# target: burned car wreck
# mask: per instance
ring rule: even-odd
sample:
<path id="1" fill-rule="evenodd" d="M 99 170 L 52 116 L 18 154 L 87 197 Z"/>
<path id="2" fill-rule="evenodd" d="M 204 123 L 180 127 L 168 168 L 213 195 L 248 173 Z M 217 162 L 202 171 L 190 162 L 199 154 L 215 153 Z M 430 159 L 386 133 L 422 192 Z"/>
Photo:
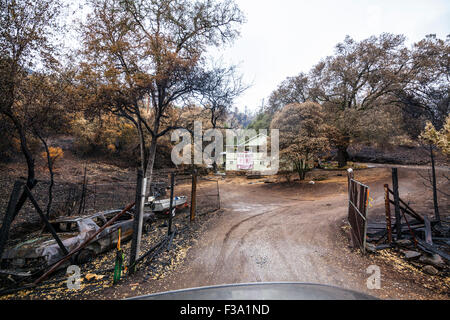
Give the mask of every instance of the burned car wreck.
<path id="1" fill-rule="evenodd" d="M 65 256 L 61 249 L 47 228 L 45 227 L 40 231 L 29 234 L 18 242 L 11 244 L 5 251 L 2 256 L 0 274 L 20 276 L 27 276 L 39 271 L 50 266 Z M 110 210 L 85 216 L 69 217 L 62 217 L 50 222 L 63 244 L 69 252 L 76 248 L 88 239 L 98 230 L 122 210 Z M 83 249 L 74 257 L 73 263 L 81 264 L 89 261 L 95 256 L 117 246 L 119 235 L 119 228 L 121 231 L 121 241 L 123 242 L 131 239 L 133 232 L 133 226 L 134 216 L 133 212 L 128 211 L 122 215 L 111 225 L 106 228 L 101 232 Z M 153 212 L 145 212 L 143 217 L 144 227 L 148 227 L 155 220 Z"/>

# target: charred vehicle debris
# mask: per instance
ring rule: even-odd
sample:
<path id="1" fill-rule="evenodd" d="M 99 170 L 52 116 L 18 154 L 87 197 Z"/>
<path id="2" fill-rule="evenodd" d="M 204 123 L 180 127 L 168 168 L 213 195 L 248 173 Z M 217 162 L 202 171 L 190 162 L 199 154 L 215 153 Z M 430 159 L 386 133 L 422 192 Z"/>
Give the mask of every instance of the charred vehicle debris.
<path id="1" fill-rule="evenodd" d="M 2 254 L 2 263 L 0 273 L 17 275 L 29 273 L 49 266 L 64 257 L 63 253 L 47 228 L 45 227 L 40 231 L 29 234 L 19 242 L 12 245 Z M 110 210 L 85 216 L 73 217 L 63 217 L 50 222 L 68 251 L 72 250 L 85 241 L 110 219 L 121 210 Z M 74 259 L 76 263 L 83 263 L 88 261 L 96 255 L 106 251 L 116 246 L 118 241 L 118 232 L 120 228 L 122 241 L 126 241 L 132 238 L 133 226 L 133 220 L 134 216 L 132 212 L 127 212 L 114 223 L 99 234 L 90 242 L 88 246 L 79 252 Z M 148 224 L 155 220 L 153 213 L 144 213 L 144 223 Z"/>
<path id="2" fill-rule="evenodd" d="M 1 258 L 0 276 L 29 276 L 52 265 L 62 259 L 65 255 L 47 227 L 45 225 L 41 230 L 26 235 L 17 240 L 11 242 L 3 253 Z M 118 209 L 99 212 L 83 216 L 71 216 L 58 218 L 49 222 L 65 247 L 70 252 L 86 241 L 111 219 L 122 210 Z M 119 239 L 119 228 L 121 241 L 125 242 L 131 239 L 133 234 L 134 208 L 122 215 L 117 220 L 94 237 L 92 241 L 72 258 L 72 262 L 79 264 L 88 262 L 98 255 L 116 247 Z M 143 216 L 143 231 L 147 233 L 151 224 L 159 218 L 167 218 L 169 209 L 165 205 L 169 203 L 170 199 L 156 200 L 151 197 L 145 205 L 145 210 Z M 176 209 L 187 207 L 186 197 L 182 196 L 174 202 L 173 215 Z M 70 264 L 70 261 L 60 267 L 65 267 Z"/>

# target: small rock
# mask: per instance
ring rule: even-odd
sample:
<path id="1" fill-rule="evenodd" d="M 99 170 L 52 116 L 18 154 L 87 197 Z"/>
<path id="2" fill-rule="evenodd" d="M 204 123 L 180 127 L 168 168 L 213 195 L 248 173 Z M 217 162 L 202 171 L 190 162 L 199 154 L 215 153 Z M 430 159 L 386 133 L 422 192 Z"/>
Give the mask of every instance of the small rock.
<path id="1" fill-rule="evenodd" d="M 313 181 L 309 181 L 309 184 L 314 185 L 316 183 Z"/>
<path id="2" fill-rule="evenodd" d="M 431 275 L 437 275 L 439 273 L 437 269 L 430 265 L 427 265 L 423 267 L 422 270 L 424 272 Z"/>
<path id="3" fill-rule="evenodd" d="M 424 263 L 429 264 L 433 266 L 441 268 L 445 266 L 445 262 L 443 261 L 442 257 L 437 254 L 433 254 L 432 256 L 423 256 L 418 260 Z"/>
<path id="4" fill-rule="evenodd" d="M 422 253 L 416 252 L 418 251 L 406 250 L 401 250 L 401 251 L 404 255 L 406 260 L 407 259 L 414 259 L 422 255 L 420 254 Z"/>
<path id="5" fill-rule="evenodd" d="M 397 244 L 402 245 L 410 245 L 411 243 L 412 242 L 408 239 L 400 239 L 396 241 Z"/>
<path id="6" fill-rule="evenodd" d="M 376 247 L 375 245 L 370 243 L 366 243 L 366 247 L 367 251 L 372 252 L 376 252 Z"/>

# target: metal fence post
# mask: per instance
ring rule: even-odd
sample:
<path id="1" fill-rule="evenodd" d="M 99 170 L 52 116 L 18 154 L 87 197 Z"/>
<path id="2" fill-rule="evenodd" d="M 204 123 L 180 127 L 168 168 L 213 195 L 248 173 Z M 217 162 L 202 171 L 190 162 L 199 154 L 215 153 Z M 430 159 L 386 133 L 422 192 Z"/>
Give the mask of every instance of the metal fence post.
<path id="1" fill-rule="evenodd" d="M 218 209 L 220 209 L 220 191 L 219 186 L 219 182 L 217 179 L 217 195 L 218 205 Z"/>
<path id="2" fill-rule="evenodd" d="M 171 178 L 170 176 L 171 182 L 171 187 L 170 198 L 169 215 L 168 234 L 169 235 L 173 234 L 172 233 L 172 221 L 173 217 L 172 213 L 173 207 L 174 186 L 174 182 L 175 174 L 173 173 L 171 173 Z"/>
<path id="3" fill-rule="evenodd" d="M 190 220 L 191 222 L 195 220 L 196 206 L 196 199 L 197 181 L 197 175 L 195 169 L 192 174 L 192 178 L 191 195 L 191 199 L 190 216 Z"/>
<path id="4" fill-rule="evenodd" d="M 144 209 L 145 199 L 146 184 L 147 179 L 143 177 L 143 173 L 142 170 L 138 170 L 137 176 L 136 197 L 135 206 L 135 210 L 133 224 L 133 235 L 131 247 L 130 260 L 130 269 L 129 271 L 132 275 L 136 269 L 135 263 L 137 258 L 139 257 L 140 245 L 142 234 Z"/>

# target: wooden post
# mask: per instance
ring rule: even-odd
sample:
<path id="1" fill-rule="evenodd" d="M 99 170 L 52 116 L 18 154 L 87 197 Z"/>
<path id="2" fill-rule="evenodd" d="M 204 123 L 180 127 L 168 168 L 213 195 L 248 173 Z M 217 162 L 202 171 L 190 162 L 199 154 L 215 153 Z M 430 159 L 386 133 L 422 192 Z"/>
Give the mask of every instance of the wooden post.
<path id="1" fill-rule="evenodd" d="M 190 216 L 190 220 L 191 222 L 195 220 L 196 206 L 196 198 L 197 180 L 197 174 L 195 170 L 195 168 L 192 174 L 192 178 L 191 195 L 191 199 Z"/>
<path id="2" fill-rule="evenodd" d="M 354 196 L 356 190 L 351 182 L 351 181 L 354 177 L 353 169 L 349 168 L 348 170 L 347 168 L 348 188 L 348 216 L 350 227 L 351 225 L 351 219 L 353 219 L 353 214 L 352 214 L 354 209 L 352 206 L 351 202 L 355 203 L 356 197 Z M 354 234 L 352 227 L 350 228 L 351 244 L 353 248 L 356 246 L 356 242 Z"/>
<path id="3" fill-rule="evenodd" d="M 145 202 L 145 197 L 146 185 L 147 179 L 143 177 L 143 173 L 141 169 L 139 169 L 137 175 L 136 195 L 134 220 L 133 221 L 133 234 L 131 247 L 130 260 L 130 274 L 134 273 L 136 268 L 135 263 L 136 260 L 139 256 L 143 225 L 144 206 Z"/>
<path id="4" fill-rule="evenodd" d="M 50 223 L 40 208 L 37 202 L 31 193 L 30 189 L 26 186 L 25 187 L 25 192 L 26 192 L 29 199 L 35 208 L 39 215 L 41 219 L 44 223 L 49 231 L 52 235 L 53 236 L 64 255 L 68 255 L 69 253 L 64 245 L 58 236 L 52 225 Z"/>
<path id="5" fill-rule="evenodd" d="M 392 176 L 393 188 L 394 200 L 395 214 L 396 222 L 397 240 L 402 239 L 401 230 L 401 216 L 400 212 L 399 195 L 398 175 L 398 171 L 397 168 L 392 168 Z"/>
<path id="6" fill-rule="evenodd" d="M 425 214 L 424 216 L 425 234 L 425 239 L 426 243 L 430 244 L 431 245 L 433 244 L 432 237 L 431 224 L 427 216 Z"/>
<path id="7" fill-rule="evenodd" d="M 96 210 L 96 199 L 97 185 L 95 181 L 94 183 L 94 203 L 93 208 L 95 212 Z"/>
<path id="8" fill-rule="evenodd" d="M 389 191 L 388 184 L 386 184 L 384 185 L 385 197 L 385 207 L 386 223 L 387 233 L 388 239 L 388 241 L 391 245 L 392 241 L 392 232 L 391 215 L 389 197 Z"/>
<path id="9" fill-rule="evenodd" d="M 348 168 L 350 169 L 347 169 L 348 185 L 348 191 L 350 195 L 350 183 L 351 181 L 354 177 L 354 173 L 352 168 Z"/>
<path id="10" fill-rule="evenodd" d="M 431 144 L 430 146 L 430 153 L 432 168 L 432 177 L 433 197 L 433 201 L 435 217 L 436 220 L 439 225 L 441 224 L 438 202 L 437 193 L 436 177 L 435 166 L 435 162 L 433 150 L 433 146 Z"/>
<path id="11" fill-rule="evenodd" d="M 174 182 L 175 174 L 173 173 L 171 173 L 171 178 L 170 176 L 171 182 L 171 188 L 170 197 L 169 216 L 168 231 L 168 235 L 171 235 L 172 233 L 172 227 L 173 213 L 172 215 L 173 205 L 174 187 Z"/>
<path id="12" fill-rule="evenodd" d="M 16 206 L 19 198 L 19 194 L 24 183 L 20 181 L 15 181 L 12 192 L 8 203 L 7 208 L 0 231 L 0 263 L 1 263 L 3 251 L 5 247 L 6 243 L 8 239 L 10 227 L 15 215 Z"/>
<path id="13" fill-rule="evenodd" d="M 78 215 L 81 215 L 83 207 L 83 203 L 85 198 L 86 189 L 87 177 L 86 178 L 87 170 L 85 165 L 84 172 L 84 176 L 83 181 L 82 190 L 80 198 L 80 202 L 78 211 Z"/>
<path id="14" fill-rule="evenodd" d="M 366 217 L 367 201 L 368 198 L 367 187 L 360 185 L 359 204 L 358 209 L 360 213 L 360 214 L 364 216 L 364 218 L 363 218 L 358 214 L 356 217 L 358 236 L 358 243 L 360 247 L 363 254 L 365 254 L 365 239 L 365 234 L 366 220 L 365 222 Z M 358 222 L 362 220 L 363 222 L 363 227 L 361 231 L 361 223 Z"/>

